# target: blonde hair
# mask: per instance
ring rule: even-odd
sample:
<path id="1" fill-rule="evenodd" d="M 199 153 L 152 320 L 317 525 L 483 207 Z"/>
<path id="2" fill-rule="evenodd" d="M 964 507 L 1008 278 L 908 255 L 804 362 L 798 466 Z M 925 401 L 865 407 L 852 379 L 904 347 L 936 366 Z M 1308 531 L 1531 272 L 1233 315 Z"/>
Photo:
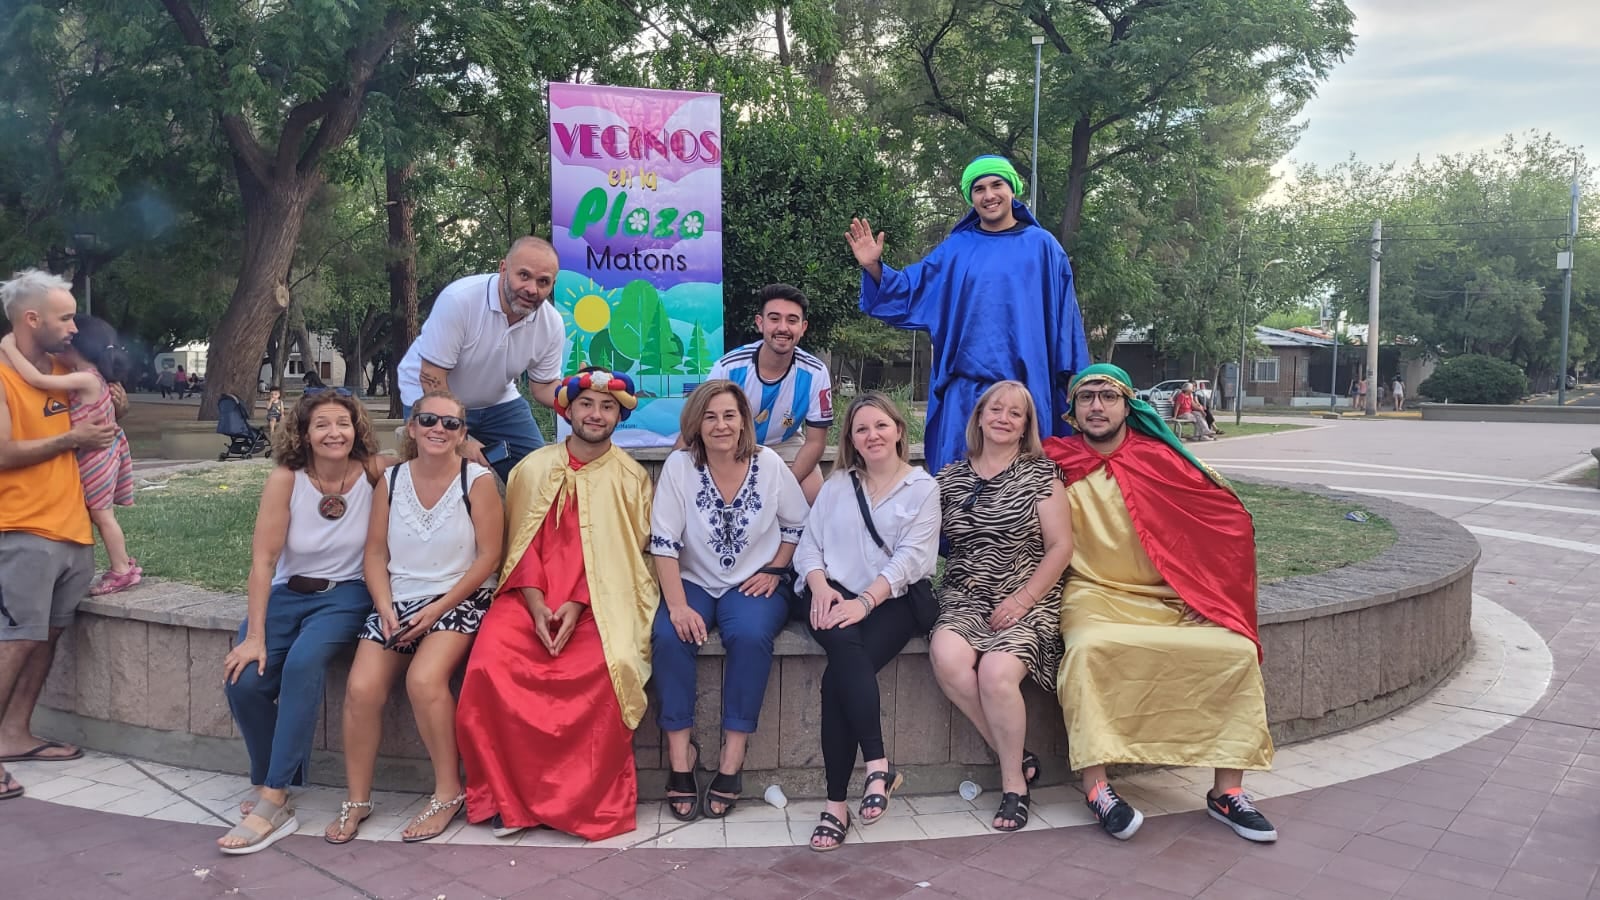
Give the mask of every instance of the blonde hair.
<path id="1" fill-rule="evenodd" d="M 445 400 L 455 405 L 459 411 L 456 416 L 463 421 L 462 430 L 465 431 L 466 407 L 455 395 L 445 390 L 435 390 L 424 393 L 411 408 L 411 418 L 404 429 L 399 449 L 399 456 L 402 461 L 414 460 L 418 455 L 418 446 L 409 426 L 418 413 L 424 401 L 433 398 Z"/>
<path id="2" fill-rule="evenodd" d="M 979 424 L 984 410 L 1002 390 L 1020 393 L 1025 414 L 1025 420 L 1018 453 L 1025 458 L 1042 458 L 1043 453 L 1036 406 L 1026 385 L 1016 380 L 1004 380 L 996 383 L 985 390 L 978 400 L 966 428 L 967 455 L 969 459 L 982 453 L 984 449 L 984 438 Z"/>
<path id="3" fill-rule="evenodd" d="M 850 404 L 843 419 L 835 461 L 836 468 L 843 470 L 859 469 L 861 465 L 858 452 L 853 443 L 852 435 L 854 419 L 859 412 L 869 408 L 877 409 L 893 421 L 900 431 L 896 444 L 896 452 L 902 462 L 909 462 L 909 449 L 906 435 L 908 427 L 907 422 L 891 398 L 878 391 L 867 391 L 857 396 Z"/>
<path id="4" fill-rule="evenodd" d="M 696 466 L 704 467 L 707 462 L 704 440 L 701 435 L 701 423 L 712 400 L 725 393 L 733 395 L 741 420 L 741 432 L 735 451 L 735 459 L 741 461 L 748 459 L 756 453 L 756 446 L 753 416 L 749 402 L 742 389 L 732 381 L 714 378 L 703 383 L 693 391 L 684 404 L 680 417 L 680 435 Z"/>

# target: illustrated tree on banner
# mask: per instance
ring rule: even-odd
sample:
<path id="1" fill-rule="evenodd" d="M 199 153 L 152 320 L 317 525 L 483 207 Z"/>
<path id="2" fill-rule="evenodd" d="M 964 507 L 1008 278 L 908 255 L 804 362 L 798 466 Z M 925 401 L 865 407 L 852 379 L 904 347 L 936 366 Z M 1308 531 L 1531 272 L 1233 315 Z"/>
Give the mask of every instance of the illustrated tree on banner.
<path id="1" fill-rule="evenodd" d="M 572 342 L 571 360 L 632 374 L 640 392 L 640 405 L 614 438 L 623 446 L 666 446 L 674 441 L 684 396 L 710 369 L 723 347 L 721 166 L 722 148 L 720 97 L 710 94 L 587 85 L 551 84 L 550 89 L 553 242 L 562 261 L 556 296 Z"/>

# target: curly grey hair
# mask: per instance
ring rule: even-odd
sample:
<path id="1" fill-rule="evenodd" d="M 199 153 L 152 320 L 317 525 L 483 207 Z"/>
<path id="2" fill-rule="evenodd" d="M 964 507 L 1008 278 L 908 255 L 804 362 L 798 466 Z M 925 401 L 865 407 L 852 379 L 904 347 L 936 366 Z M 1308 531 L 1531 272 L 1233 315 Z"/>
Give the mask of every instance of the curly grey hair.
<path id="1" fill-rule="evenodd" d="M 12 321 L 26 309 L 37 309 L 37 304 L 55 290 L 71 292 L 71 283 L 60 277 L 39 269 L 27 269 L 13 274 L 12 280 L 0 282 L 0 297 L 6 317 Z"/>

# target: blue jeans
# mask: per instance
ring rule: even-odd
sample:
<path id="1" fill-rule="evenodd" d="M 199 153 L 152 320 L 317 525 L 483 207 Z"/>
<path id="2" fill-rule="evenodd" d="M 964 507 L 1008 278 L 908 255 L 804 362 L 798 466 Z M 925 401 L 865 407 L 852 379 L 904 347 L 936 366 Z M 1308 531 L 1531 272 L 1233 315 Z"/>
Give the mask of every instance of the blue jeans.
<path id="1" fill-rule="evenodd" d="M 326 667 L 335 654 L 353 643 L 373 604 L 364 581 L 344 582 L 323 593 L 304 594 L 289 590 L 285 585 L 275 586 L 270 593 L 265 623 L 266 665 L 264 674 L 258 674 L 256 665 L 247 665 L 236 682 L 224 685 L 229 705 L 249 754 L 251 783 L 277 789 L 303 784 L 310 757 L 314 732 L 322 707 Z M 240 624 L 238 639 L 243 641 L 248 624 Z"/>
<path id="2" fill-rule="evenodd" d="M 719 598 L 712 598 L 705 589 L 685 579 L 682 583 L 689 606 L 705 620 L 708 630 L 719 630 L 725 653 L 722 693 L 723 711 L 722 726 L 726 731 L 755 733 L 771 667 L 774 641 L 788 620 L 788 600 L 781 590 L 768 597 L 752 597 L 731 588 Z M 666 602 L 659 604 L 652 632 L 652 659 L 653 677 L 660 706 L 658 722 L 662 731 L 676 731 L 692 727 L 697 693 L 696 660 L 700 647 L 680 639 L 672 624 Z"/>
<path id="3" fill-rule="evenodd" d="M 488 448 L 503 441 L 507 446 L 508 452 L 505 458 L 492 464 L 502 482 L 506 481 L 512 468 L 526 456 L 544 445 L 545 441 L 534 420 L 529 402 L 520 397 L 514 400 L 488 407 L 468 410 L 466 420 L 469 436 L 481 442 Z M 410 420 L 411 404 L 405 404 L 402 413 L 405 419 Z"/>

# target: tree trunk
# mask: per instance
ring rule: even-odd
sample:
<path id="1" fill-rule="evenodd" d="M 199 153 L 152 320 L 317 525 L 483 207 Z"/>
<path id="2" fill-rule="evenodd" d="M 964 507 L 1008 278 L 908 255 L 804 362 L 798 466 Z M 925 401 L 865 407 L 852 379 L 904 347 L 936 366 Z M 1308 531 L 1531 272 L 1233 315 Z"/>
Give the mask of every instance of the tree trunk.
<path id="1" fill-rule="evenodd" d="M 418 291 L 416 271 L 416 249 L 414 227 L 414 201 L 406 187 L 415 170 L 414 163 L 398 167 L 391 164 L 386 167 L 386 203 L 388 226 L 390 301 L 391 320 L 388 377 L 391 418 L 399 418 L 402 412 L 398 376 L 399 363 L 419 333 Z"/>
<path id="2" fill-rule="evenodd" d="M 282 386 L 289 351 L 288 342 L 289 337 L 287 332 L 288 314 L 286 309 L 278 317 L 273 327 L 269 344 L 271 373 L 268 387 Z"/>
<path id="3" fill-rule="evenodd" d="M 1058 237 L 1064 248 L 1070 253 L 1074 246 L 1080 230 L 1089 170 L 1089 156 L 1091 136 L 1091 123 L 1088 115 L 1083 115 L 1074 122 L 1071 137 L 1071 157 L 1065 203 L 1059 226 Z"/>
<path id="4" fill-rule="evenodd" d="M 286 278 L 292 262 L 305 212 L 319 179 L 312 177 L 287 180 L 269 187 L 247 187 L 242 191 L 246 224 L 243 259 L 239 278 L 222 320 L 210 338 L 207 371 L 199 414 L 200 420 L 216 420 L 218 399 L 225 393 L 234 394 L 249 411 L 256 402 L 260 368 L 266 344 L 278 315 L 287 308 L 289 296 Z"/>
<path id="5" fill-rule="evenodd" d="M 792 64 L 785 24 L 785 10 L 784 5 L 780 3 L 775 6 L 775 30 L 779 65 L 788 69 Z"/>

